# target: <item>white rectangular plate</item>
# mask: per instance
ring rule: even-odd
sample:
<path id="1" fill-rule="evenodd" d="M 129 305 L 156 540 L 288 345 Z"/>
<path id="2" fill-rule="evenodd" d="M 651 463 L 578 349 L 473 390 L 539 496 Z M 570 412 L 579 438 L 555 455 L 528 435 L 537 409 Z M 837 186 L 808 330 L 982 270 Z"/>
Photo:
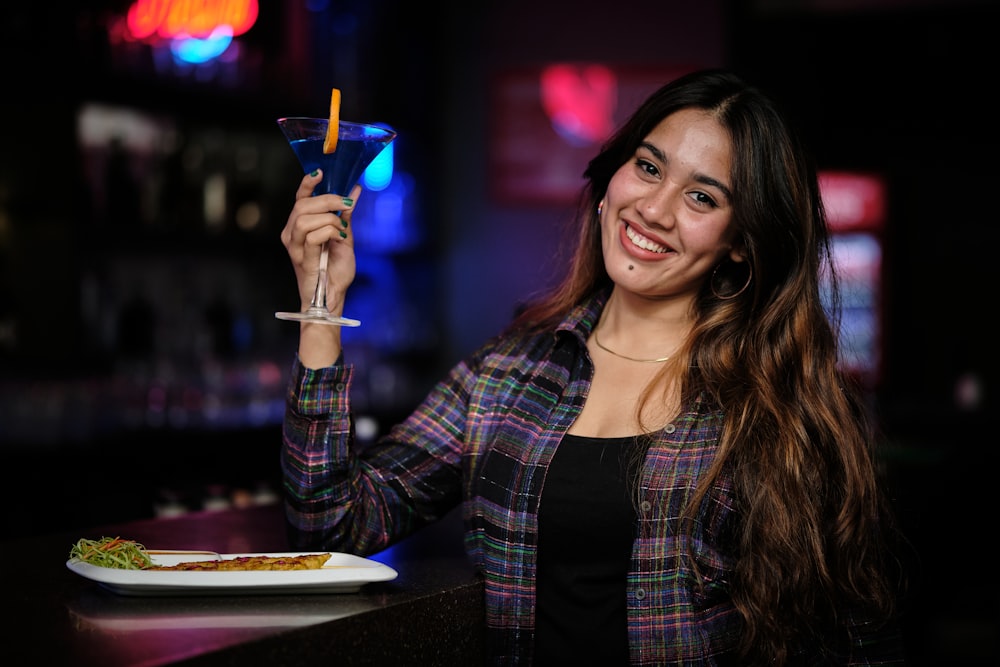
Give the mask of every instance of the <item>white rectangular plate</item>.
<path id="1" fill-rule="evenodd" d="M 395 570 L 379 562 L 346 553 L 333 553 L 323 568 L 311 570 L 265 571 L 193 571 L 127 570 L 96 566 L 74 558 L 67 561 L 67 567 L 72 571 L 120 595 L 137 596 L 168 595 L 245 595 L 346 593 L 357 592 L 364 583 L 394 580 L 398 575 Z M 154 564 L 167 566 L 190 561 L 211 560 L 208 556 L 188 554 L 152 554 Z M 308 552 L 279 552 L 275 553 L 255 553 L 221 554 L 222 559 L 251 556 L 298 556 Z"/>

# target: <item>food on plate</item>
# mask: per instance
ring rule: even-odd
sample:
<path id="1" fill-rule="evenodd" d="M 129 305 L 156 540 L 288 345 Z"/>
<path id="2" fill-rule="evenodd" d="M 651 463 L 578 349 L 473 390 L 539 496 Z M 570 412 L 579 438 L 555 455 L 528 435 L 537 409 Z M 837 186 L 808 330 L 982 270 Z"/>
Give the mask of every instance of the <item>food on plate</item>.
<path id="1" fill-rule="evenodd" d="M 153 564 L 144 546 L 132 540 L 128 540 L 117 537 L 103 537 L 98 540 L 80 539 L 70 549 L 70 559 L 75 558 L 96 566 L 131 570 L 146 569 Z"/>
<path id="2" fill-rule="evenodd" d="M 329 123 L 325 137 L 323 148 L 324 154 L 329 154 L 336 151 L 339 135 L 339 120 L 341 100 L 341 91 L 337 88 L 332 88 L 329 112 Z"/>
<path id="3" fill-rule="evenodd" d="M 203 571 L 255 571 L 306 570 L 321 569 L 333 554 L 326 553 L 293 556 L 286 555 L 280 556 L 247 556 L 218 560 L 194 561 L 183 562 L 172 566 L 161 566 L 153 565 L 144 569 L 155 570 Z"/>
<path id="4" fill-rule="evenodd" d="M 99 540 L 81 539 L 70 549 L 70 557 L 92 565 L 117 569 L 140 570 L 213 571 L 264 571 L 321 569 L 331 557 L 331 553 L 267 556 L 263 555 L 241 556 L 224 559 L 188 561 L 168 566 L 154 564 L 148 550 L 141 543 L 119 537 L 103 537 Z"/>

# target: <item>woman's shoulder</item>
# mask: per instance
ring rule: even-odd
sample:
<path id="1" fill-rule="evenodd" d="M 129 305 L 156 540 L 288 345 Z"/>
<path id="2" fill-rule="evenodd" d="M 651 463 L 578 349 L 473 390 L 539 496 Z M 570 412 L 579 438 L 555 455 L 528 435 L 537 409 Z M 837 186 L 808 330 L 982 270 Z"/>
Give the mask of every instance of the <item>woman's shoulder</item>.
<path id="1" fill-rule="evenodd" d="M 502 332 L 493 336 L 485 341 L 480 347 L 467 357 L 466 361 L 472 365 L 491 364 L 522 364 L 526 361 L 545 359 L 557 343 L 558 335 L 556 331 L 552 329 L 531 330 L 525 329 L 517 329 Z"/>

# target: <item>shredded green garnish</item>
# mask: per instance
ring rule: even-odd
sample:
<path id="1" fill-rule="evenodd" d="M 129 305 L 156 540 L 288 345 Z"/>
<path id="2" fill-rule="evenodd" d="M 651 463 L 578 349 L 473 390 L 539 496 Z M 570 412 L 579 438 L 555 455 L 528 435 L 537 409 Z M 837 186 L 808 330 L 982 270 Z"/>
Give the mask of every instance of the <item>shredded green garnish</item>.
<path id="1" fill-rule="evenodd" d="M 75 558 L 96 566 L 134 570 L 143 569 L 151 566 L 152 562 L 143 545 L 131 540 L 125 540 L 118 537 L 112 538 L 104 537 L 99 540 L 80 539 L 70 550 L 70 559 Z"/>

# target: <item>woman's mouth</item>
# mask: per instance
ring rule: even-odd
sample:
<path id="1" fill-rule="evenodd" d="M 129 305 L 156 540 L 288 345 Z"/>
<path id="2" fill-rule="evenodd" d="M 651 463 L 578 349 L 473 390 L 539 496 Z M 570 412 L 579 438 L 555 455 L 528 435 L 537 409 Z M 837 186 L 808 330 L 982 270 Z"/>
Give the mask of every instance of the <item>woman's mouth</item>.
<path id="1" fill-rule="evenodd" d="M 651 252 L 658 253 L 665 253 L 669 251 L 668 247 L 659 244 L 637 232 L 630 225 L 626 224 L 625 227 L 626 231 L 626 235 L 631 242 L 638 247 Z"/>

